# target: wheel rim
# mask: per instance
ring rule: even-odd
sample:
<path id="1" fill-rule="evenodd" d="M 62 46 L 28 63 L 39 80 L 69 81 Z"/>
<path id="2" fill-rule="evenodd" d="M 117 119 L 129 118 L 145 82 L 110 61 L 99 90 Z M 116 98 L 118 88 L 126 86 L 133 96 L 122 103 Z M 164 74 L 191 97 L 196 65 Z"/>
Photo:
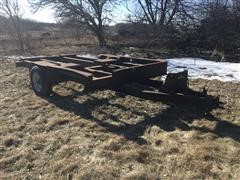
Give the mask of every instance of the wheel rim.
<path id="1" fill-rule="evenodd" d="M 37 73 L 33 73 L 32 76 L 32 81 L 34 88 L 37 92 L 41 92 L 42 88 L 42 83 L 40 75 Z"/>

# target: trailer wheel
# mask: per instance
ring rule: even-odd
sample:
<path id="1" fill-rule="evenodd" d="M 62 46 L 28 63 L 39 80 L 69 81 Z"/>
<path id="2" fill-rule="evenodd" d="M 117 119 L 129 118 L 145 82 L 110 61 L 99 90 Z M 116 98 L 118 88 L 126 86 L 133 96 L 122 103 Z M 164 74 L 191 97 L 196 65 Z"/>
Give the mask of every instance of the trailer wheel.
<path id="1" fill-rule="evenodd" d="M 35 66 L 31 69 L 30 74 L 30 76 L 32 88 L 34 91 L 36 95 L 43 97 L 49 97 L 52 91 L 52 87 L 50 83 L 47 78 L 46 71 L 44 69 L 37 66 Z"/>

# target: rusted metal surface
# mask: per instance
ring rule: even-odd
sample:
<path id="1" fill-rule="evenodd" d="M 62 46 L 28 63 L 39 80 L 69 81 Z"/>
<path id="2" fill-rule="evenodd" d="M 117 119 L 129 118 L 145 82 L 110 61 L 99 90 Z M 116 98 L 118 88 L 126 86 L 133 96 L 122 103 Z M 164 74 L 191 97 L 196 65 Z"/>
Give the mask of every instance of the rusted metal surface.
<path id="1" fill-rule="evenodd" d="M 175 93 L 180 92 L 187 88 L 188 86 L 188 72 L 189 71 L 185 70 L 184 71 L 176 73 L 170 73 L 168 74 L 164 83 L 162 87 L 162 91 L 168 92 L 171 93 Z"/>
<path id="2" fill-rule="evenodd" d="M 123 93 L 141 98 L 156 101 L 160 101 L 166 103 L 174 103 L 180 105 L 189 104 L 187 105 L 195 106 L 208 109 L 209 108 L 211 109 L 221 107 L 222 103 L 220 102 L 219 97 L 209 95 L 205 92 L 198 92 L 194 91 L 189 88 L 182 89 L 181 92 L 175 93 L 170 93 L 166 91 L 163 91 L 161 88 L 156 91 L 150 90 L 145 89 L 141 87 L 131 86 L 123 86 L 115 90 Z M 153 86 L 148 84 L 148 88 Z M 152 83 L 154 86 L 153 82 Z"/>
<path id="3" fill-rule="evenodd" d="M 219 98 L 209 95 L 205 92 L 194 92 L 188 88 L 188 71 L 184 71 L 179 73 L 171 73 L 167 75 L 165 82 L 157 80 L 152 80 L 153 77 L 165 75 L 167 74 L 167 62 L 163 60 L 159 59 L 134 58 L 130 57 L 118 56 L 106 54 L 102 54 L 96 58 L 82 57 L 78 55 L 64 55 L 48 57 L 38 57 L 23 59 L 15 63 L 17 67 L 27 67 L 31 70 L 35 66 L 42 68 L 46 74 L 43 76 L 47 78 L 47 82 L 52 85 L 62 82 L 70 80 L 82 83 L 87 88 L 109 88 L 143 98 L 152 99 L 150 100 L 170 101 L 179 103 L 189 103 L 195 105 L 201 104 L 204 106 L 217 106 L 219 102 Z M 131 83 L 134 82 L 149 87 L 136 92 L 136 86 L 133 89 L 125 88 L 123 84 Z M 154 87 L 154 91 L 150 89 Z"/>
<path id="4" fill-rule="evenodd" d="M 128 57 L 111 55 L 107 54 L 103 54 L 95 58 L 82 57 L 78 55 L 65 55 L 49 57 L 38 57 L 23 59 L 17 62 L 16 66 L 21 66 L 30 68 L 34 66 L 42 67 L 46 69 L 49 75 L 48 76 L 49 80 L 53 81 L 52 83 L 58 82 L 62 80 L 72 80 L 83 83 L 87 86 L 92 87 L 114 87 L 129 82 L 144 78 L 149 78 L 157 76 L 165 75 L 167 71 L 167 62 L 163 60 L 157 59 L 134 58 Z"/>

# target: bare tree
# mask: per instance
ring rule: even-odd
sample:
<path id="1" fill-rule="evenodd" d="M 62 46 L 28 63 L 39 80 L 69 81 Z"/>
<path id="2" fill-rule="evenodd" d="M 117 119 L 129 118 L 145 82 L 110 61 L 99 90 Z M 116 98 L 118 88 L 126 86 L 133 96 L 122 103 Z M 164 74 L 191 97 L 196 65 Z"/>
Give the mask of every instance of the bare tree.
<path id="1" fill-rule="evenodd" d="M 192 9 L 193 2 L 189 0 L 135 0 L 129 1 L 125 0 L 127 8 L 130 12 L 129 17 L 130 22 L 143 24 L 147 27 L 151 26 L 151 29 L 148 34 L 151 40 L 147 43 L 147 46 L 150 46 L 156 43 L 159 45 L 164 44 L 168 41 L 175 36 L 175 27 L 179 25 L 187 22 L 187 20 L 193 18 L 191 9 Z"/>
<path id="2" fill-rule="evenodd" d="M 160 27 L 167 26 L 175 19 L 178 17 L 178 18 L 183 15 L 191 17 L 190 16 L 190 12 L 188 12 L 189 6 L 190 8 L 190 2 L 192 1 L 184 0 L 137 0 L 135 1 L 130 3 L 128 0 L 127 5 L 128 3 L 127 7 L 130 12 L 131 12 L 130 16 L 129 16 L 131 20 L 145 23 Z"/>
<path id="3" fill-rule="evenodd" d="M 13 27 L 15 31 L 14 36 L 16 37 L 14 37 L 17 41 L 18 45 L 21 50 L 24 50 L 24 44 L 23 33 L 21 25 L 21 11 L 18 2 L 18 0 L 1 0 L 0 3 L 0 14 L 6 17 L 10 20 Z"/>
<path id="4" fill-rule="evenodd" d="M 105 25 L 109 23 L 112 10 L 113 7 L 116 1 L 117 0 L 30 0 L 31 4 L 32 3 L 35 8 L 40 8 L 46 6 L 52 5 L 52 7 L 56 9 L 56 14 L 64 20 L 64 19 L 71 19 L 81 24 L 87 25 L 90 30 L 95 34 L 98 40 L 100 46 L 105 46 L 106 44 L 104 26 Z"/>

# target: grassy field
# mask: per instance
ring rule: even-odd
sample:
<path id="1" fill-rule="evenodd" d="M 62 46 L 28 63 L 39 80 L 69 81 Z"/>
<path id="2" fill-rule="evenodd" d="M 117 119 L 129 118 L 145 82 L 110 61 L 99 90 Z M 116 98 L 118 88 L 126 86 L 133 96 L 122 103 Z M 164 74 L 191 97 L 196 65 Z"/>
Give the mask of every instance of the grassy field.
<path id="1" fill-rule="evenodd" d="M 89 92 L 84 92 L 82 85 L 71 82 L 60 84 L 54 87 L 55 95 L 46 100 L 35 95 L 31 89 L 27 69 L 15 68 L 14 61 L 1 59 L 0 64 L 0 179 L 123 179 L 240 179 L 240 84 L 227 82 L 199 80 L 190 80 L 191 89 L 199 90 L 206 86 L 210 94 L 220 96 L 220 100 L 224 103 L 224 108 L 215 109 L 208 112 L 196 107 L 179 105 L 172 103 L 155 102 L 138 98 L 109 90 Z"/>

